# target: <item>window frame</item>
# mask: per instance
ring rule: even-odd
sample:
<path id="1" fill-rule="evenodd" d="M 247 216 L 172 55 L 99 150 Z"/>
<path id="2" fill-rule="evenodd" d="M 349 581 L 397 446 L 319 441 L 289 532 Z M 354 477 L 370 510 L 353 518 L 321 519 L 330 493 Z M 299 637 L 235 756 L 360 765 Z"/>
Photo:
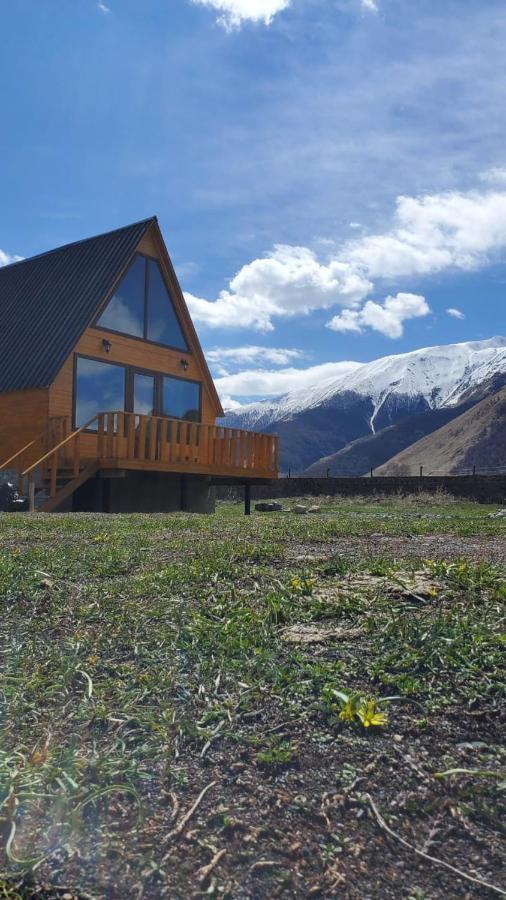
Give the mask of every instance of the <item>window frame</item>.
<path id="1" fill-rule="evenodd" d="M 72 409 L 72 431 L 83 426 L 77 426 L 77 389 L 78 361 L 80 358 L 95 362 L 101 363 L 105 365 L 112 365 L 124 369 L 124 399 L 123 401 L 125 408 L 128 401 L 128 375 L 127 368 L 124 364 L 114 361 L 106 360 L 81 353 L 74 353 L 73 372 L 73 386 Z M 96 429 L 82 429 L 87 433 L 96 434 Z"/>
<path id="2" fill-rule="evenodd" d="M 194 420 L 185 419 L 172 415 L 166 415 L 163 411 L 163 378 L 167 378 L 197 385 L 199 389 L 198 418 L 198 422 L 193 422 L 193 424 L 202 424 L 202 391 L 203 383 L 194 379 L 185 378 L 167 373 L 160 373 L 158 408 L 162 411 L 160 414 L 162 418 L 172 419 L 183 422 L 191 422 Z"/>
<path id="3" fill-rule="evenodd" d="M 136 341 L 139 341 L 180 353 L 194 355 L 189 344 L 177 309 L 171 291 L 168 286 L 163 268 L 159 259 L 143 252 L 135 252 L 123 271 L 92 322 L 90 327 L 97 330 L 126 337 Z M 97 324 L 109 304 L 136 257 L 142 257 L 145 261 L 144 286 L 144 313 L 143 324 L 144 336 L 141 337 Z M 175 316 L 186 344 L 185 348 L 158 342 L 147 337 L 148 329 L 149 283 L 149 269 L 148 260 L 158 264 L 162 279 L 174 311 Z"/>
<path id="4" fill-rule="evenodd" d="M 195 424 L 202 424 L 202 414 L 203 382 L 199 380 L 181 377 L 170 373 L 157 371 L 122 362 L 107 360 L 87 354 L 75 352 L 73 366 L 72 431 L 80 427 L 76 425 L 77 402 L 77 366 L 80 358 L 109 365 L 118 366 L 124 370 L 125 377 L 124 386 L 124 413 L 133 413 L 134 389 L 134 374 L 149 375 L 154 378 L 154 417 L 168 419 Z M 163 378 L 169 378 L 187 383 L 197 384 L 199 391 L 199 402 L 198 413 L 199 417 L 197 422 L 187 419 L 183 419 L 173 415 L 169 416 L 163 413 Z M 84 429 L 85 433 L 96 434 L 95 429 Z M 115 410 L 99 410 L 103 412 L 115 412 Z"/>

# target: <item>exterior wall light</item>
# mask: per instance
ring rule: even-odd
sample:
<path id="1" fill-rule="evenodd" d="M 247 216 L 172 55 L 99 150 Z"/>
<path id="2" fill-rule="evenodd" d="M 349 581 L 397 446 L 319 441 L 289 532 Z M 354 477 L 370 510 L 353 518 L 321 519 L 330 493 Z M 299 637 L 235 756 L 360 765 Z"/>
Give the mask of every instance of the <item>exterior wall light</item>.
<path id="1" fill-rule="evenodd" d="M 108 339 L 104 338 L 102 341 L 102 346 L 106 353 L 109 353 L 111 349 L 112 345 L 112 344 Z"/>
<path id="2" fill-rule="evenodd" d="M 183 369 L 185 372 L 189 367 L 189 362 L 185 359 L 180 359 L 180 365 Z"/>

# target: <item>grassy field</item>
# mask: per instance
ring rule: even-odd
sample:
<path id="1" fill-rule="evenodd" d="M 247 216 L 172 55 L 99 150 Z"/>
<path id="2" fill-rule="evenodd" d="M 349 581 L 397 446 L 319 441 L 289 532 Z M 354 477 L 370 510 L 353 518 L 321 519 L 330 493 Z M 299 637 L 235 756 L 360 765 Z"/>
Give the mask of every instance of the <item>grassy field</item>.
<path id="1" fill-rule="evenodd" d="M 412 900 L 506 896 L 501 874 L 506 766 L 500 719 L 504 709 L 505 519 L 489 518 L 492 508 L 442 499 L 437 500 L 323 503 L 320 515 L 258 514 L 244 519 L 240 504 L 220 504 L 216 516 L 3 515 L 0 519 L 1 670 L 0 809 L 0 898 L 182 898 L 402 898 Z"/>

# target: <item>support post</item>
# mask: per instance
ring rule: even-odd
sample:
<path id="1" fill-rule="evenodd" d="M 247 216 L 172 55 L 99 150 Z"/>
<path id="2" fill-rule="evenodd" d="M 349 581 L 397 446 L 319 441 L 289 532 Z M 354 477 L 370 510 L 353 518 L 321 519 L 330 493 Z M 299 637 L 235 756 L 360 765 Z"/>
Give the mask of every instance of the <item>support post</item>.
<path id="1" fill-rule="evenodd" d="M 29 481 L 29 511 L 34 513 L 35 509 L 35 482 L 32 474 L 30 474 Z"/>
<path id="2" fill-rule="evenodd" d="M 251 516 L 251 485 L 248 481 L 244 485 L 244 512 L 246 516 Z"/>

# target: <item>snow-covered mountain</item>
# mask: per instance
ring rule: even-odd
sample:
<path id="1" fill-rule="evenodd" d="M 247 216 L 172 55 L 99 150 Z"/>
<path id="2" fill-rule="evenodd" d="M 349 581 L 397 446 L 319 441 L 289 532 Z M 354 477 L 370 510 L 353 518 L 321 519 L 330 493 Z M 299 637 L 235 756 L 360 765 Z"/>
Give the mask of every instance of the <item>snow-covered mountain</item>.
<path id="1" fill-rule="evenodd" d="M 358 363 L 347 373 L 285 394 L 277 398 L 256 402 L 228 412 L 224 422 L 230 427 L 280 432 L 282 440 L 282 467 L 300 471 L 320 458 L 336 451 L 351 441 L 384 428 L 412 415 L 457 405 L 471 390 L 506 371 L 506 337 L 495 337 L 488 340 L 430 347 L 403 354 L 388 356 L 369 363 Z"/>

